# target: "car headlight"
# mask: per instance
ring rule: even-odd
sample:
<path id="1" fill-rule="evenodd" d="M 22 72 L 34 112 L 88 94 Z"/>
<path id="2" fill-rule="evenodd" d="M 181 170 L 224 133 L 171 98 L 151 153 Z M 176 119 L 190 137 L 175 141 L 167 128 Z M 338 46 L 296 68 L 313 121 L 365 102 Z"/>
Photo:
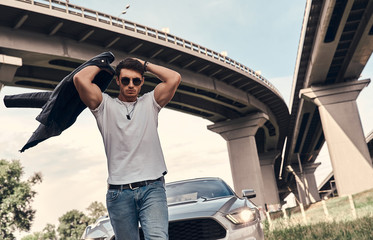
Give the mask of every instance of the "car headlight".
<path id="1" fill-rule="evenodd" d="M 256 216 L 256 214 L 255 210 L 248 208 L 242 208 L 244 209 L 236 210 L 236 211 L 226 215 L 226 218 L 236 225 L 244 224 L 252 221 L 255 220 Z"/>

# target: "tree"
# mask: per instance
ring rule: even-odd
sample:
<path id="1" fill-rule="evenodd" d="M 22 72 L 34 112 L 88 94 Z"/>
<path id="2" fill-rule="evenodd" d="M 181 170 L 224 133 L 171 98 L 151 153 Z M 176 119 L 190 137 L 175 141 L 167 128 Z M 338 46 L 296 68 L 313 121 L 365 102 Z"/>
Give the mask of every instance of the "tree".
<path id="1" fill-rule="evenodd" d="M 57 240 L 57 233 L 55 227 L 55 225 L 48 223 L 44 229 L 43 230 L 43 234 L 42 239 L 45 240 Z"/>
<path id="2" fill-rule="evenodd" d="M 28 235 L 24 237 L 23 236 L 21 240 L 41 240 L 42 238 L 42 233 L 40 232 L 35 232 L 35 233 Z"/>
<path id="3" fill-rule="evenodd" d="M 60 224 L 58 229 L 61 239 L 65 239 L 72 240 L 79 239 L 88 224 L 95 222 L 98 218 L 107 214 L 107 210 L 103 204 L 103 203 L 95 201 L 90 204 L 87 209 L 88 213 L 88 216 L 81 212 L 77 210 L 72 210 L 66 213 L 59 218 Z M 21 240 L 57 240 L 57 232 L 56 234 L 55 226 L 51 224 L 47 224 L 42 232 L 35 232 L 22 238 Z"/>
<path id="4" fill-rule="evenodd" d="M 55 227 L 53 224 L 50 224 L 48 223 L 42 232 L 36 232 L 30 235 L 28 235 L 22 238 L 21 240 L 57 240 L 57 237 Z"/>
<path id="5" fill-rule="evenodd" d="M 80 239 L 80 238 L 83 233 L 85 229 L 89 224 L 89 217 L 86 216 L 83 212 L 76 210 L 71 210 L 66 213 L 62 216 L 59 219 L 60 224 L 57 230 L 61 239 L 70 240 L 76 240 Z"/>
<path id="6" fill-rule="evenodd" d="M 23 168 L 18 160 L 9 161 L 5 160 L 0 160 L 0 239 L 14 239 L 14 235 L 12 233 L 16 230 L 29 231 L 36 212 L 31 205 L 36 192 L 30 188 L 37 183 L 42 182 L 42 177 L 40 173 L 36 173 L 26 181 L 20 181 L 24 173 Z"/>
<path id="7" fill-rule="evenodd" d="M 87 215 L 91 218 L 90 221 L 90 223 L 94 223 L 99 217 L 107 215 L 107 210 L 103 203 L 96 201 L 95 201 L 91 203 L 86 210 L 90 213 Z"/>

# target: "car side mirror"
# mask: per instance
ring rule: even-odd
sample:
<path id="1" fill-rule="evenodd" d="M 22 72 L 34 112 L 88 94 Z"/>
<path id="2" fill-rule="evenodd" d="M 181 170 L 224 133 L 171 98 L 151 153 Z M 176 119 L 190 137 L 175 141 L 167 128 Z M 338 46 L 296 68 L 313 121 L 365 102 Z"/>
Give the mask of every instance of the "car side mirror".
<path id="1" fill-rule="evenodd" d="M 256 196 L 256 194 L 254 190 L 252 189 L 246 189 L 242 190 L 242 192 L 243 197 L 244 197 L 248 199 L 255 198 Z"/>

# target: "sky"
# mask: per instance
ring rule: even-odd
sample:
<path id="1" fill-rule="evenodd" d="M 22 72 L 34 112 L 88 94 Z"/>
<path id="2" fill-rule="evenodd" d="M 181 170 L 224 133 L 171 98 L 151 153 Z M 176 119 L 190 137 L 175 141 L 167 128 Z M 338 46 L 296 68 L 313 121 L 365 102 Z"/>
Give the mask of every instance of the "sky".
<path id="1" fill-rule="evenodd" d="M 218 52 L 226 51 L 230 58 L 260 72 L 266 78 L 281 92 L 286 103 L 289 104 L 301 28 L 306 0 L 203 0 L 176 1 L 172 0 L 108 0 L 104 1 L 96 0 L 70 0 L 70 3 L 124 18 L 130 21 L 157 29 L 169 28 L 171 34 Z M 25 179 L 35 172 L 42 172 L 44 181 L 33 188 L 38 192 L 32 206 L 38 211 L 31 231 L 41 231 L 48 222 L 58 226 L 58 218 L 68 211 L 75 209 L 85 212 L 89 204 L 94 201 L 105 202 L 107 171 L 106 160 L 101 137 L 92 114 L 87 109 L 82 113 L 75 124 L 60 135 L 52 138 L 22 153 L 17 152 L 27 141 L 39 124 L 35 119 L 41 109 L 7 109 L 1 100 L 0 105 L 0 158 L 9 160 L 19 159 L 24 167 Z M 226 142 L 221 136 L 208 130 L 207 125 L 213 124 L 208 120 L 163 108 L 159 117 L 159 132 L 168 170 L 166 182 L 190 178 L 210 176 L 220 177 L 233 187 Z M 357 101 L 365 136 L 373 129 L 373 103 L 371 99 L 373 88 L 370 84 L 360 95 Z M 322 164 L 316 173 L 320 176 L 330 173 L 330 162 L 325 143 L 318 159 Z M 0 92 L 0 99 L 7 95 L 36 91 L 5 86 Z M 371 60 L 363 71 L 361 79 L 373 77 L 373 64 Z M 131 4 L 126 14 L 120 14 L 127 4 Z"/>

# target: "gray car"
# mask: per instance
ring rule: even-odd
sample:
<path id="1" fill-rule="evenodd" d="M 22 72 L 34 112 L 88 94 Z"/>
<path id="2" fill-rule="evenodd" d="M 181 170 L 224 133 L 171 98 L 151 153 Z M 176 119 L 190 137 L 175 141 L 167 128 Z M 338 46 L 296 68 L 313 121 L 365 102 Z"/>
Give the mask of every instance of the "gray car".
<path id="1" fill-rule="evenodd" d="M 238 239 L 247 240 L 264 239 L 259 211 L 257 207 L 248 199 L 256 196 L 254 190 L 243 190 L 243 198 L 238 197 L 234 192 L 224 181 L 219 178 L 199 178 L 194 179 L 179 181 L 166 184 L 167 199 L 169 210 L 169 240 L 202 240 L 227 239 L 234 240 Z M 114 240 L 115 238 L 113 230 L 111 226 L 109 217 L 105 216 L 98 219 L 95 224 L 88 226 L 82 236 L 82 239 L 101 240 Z M 140 239 L 144 239 L 140 226 Z"/>

